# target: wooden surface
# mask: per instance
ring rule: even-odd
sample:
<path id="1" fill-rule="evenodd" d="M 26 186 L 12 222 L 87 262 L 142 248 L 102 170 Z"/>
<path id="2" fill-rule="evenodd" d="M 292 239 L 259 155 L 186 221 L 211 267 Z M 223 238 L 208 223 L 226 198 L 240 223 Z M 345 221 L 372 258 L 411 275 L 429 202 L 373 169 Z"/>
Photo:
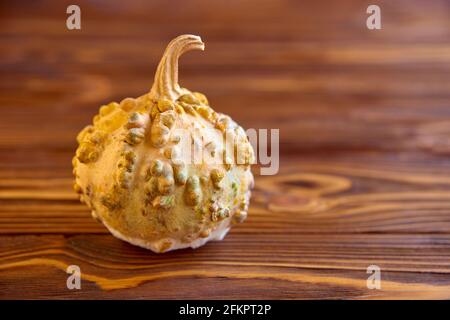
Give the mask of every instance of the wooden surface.
<path id="1" fill-rule="evenodd" d="M 376 1 L 382 8 L 382 31 L 369 31 L 365 26 L 367 1 L 254 1 L 127 1 L 77 1 L 82 11 L 82 31 L 68 31 L 65 27 L 67 1 L 3 1 L 0 7 L 0 298 L 89 298 L 228 298 L 232 299 L 275 298 L 450 298 L 450 6 L 448 1 Z M 104 103 L 142 94 L 149 90 L 158 60 L 168 40 L 181 33 L 200 34 L 206 43 L 206 51 L 191 53 L 182 58 L 180 81 L 186 87 L 206 93 L 215 109 L 229 114 L 246 128 L 280 128 L 281 167 L 277 176 L 260 176 L 255 167 L 256 185 L 247 222 L 232 229 L 224 241 L 209 244 L 197 250 L 184 250 L 158 255 L 117 240 L 93 219 L 72 190 L 71 159 L 75 149 L 75 136 Z M 66 289 L 67 265 L 79 265 L 83 274 L 81 291 Z M 366 268 L 373 263 L 381 268 L 382 290 L 366 289 Z"/>

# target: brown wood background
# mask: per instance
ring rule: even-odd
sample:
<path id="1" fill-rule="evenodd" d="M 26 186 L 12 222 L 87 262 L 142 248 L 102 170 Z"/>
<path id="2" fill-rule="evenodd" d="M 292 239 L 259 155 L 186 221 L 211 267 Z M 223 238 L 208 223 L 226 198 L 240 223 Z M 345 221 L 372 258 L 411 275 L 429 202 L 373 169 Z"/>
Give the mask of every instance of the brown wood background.
<path id="1" fill-rule="evenodd" d="M 450 298 L 450 5 L 448 1 L 277 1 L 273 0 L 183 1 L 76 1 L 82 9 L 82 31 L 68 31 L 65 26 L 67 1 L 1 1 L 0 11 L 0 298 L 234 298 L 357 298 Z M 206 93 L 216 111 L 226 112 L 246 128 L 280 128 L 281 167 L 278 176 L 256 176 L 256 185 L 247 222 L 234 228 L 223 242 L 211 243 L 197 250 L 184 250 L 157 255 L 115 239 L 93 219 L 72 190 L 71 159 L 76 146 L 74 137 L 104 103 L 142 94 L 150 88 L 157 63 L 168 40 L 181 33 L 200 34 L 206 43 L 206 51 L 191 53 L 182 58 L 180 79 L 183 86 Z M 373 2 L 382 6 L 382 31 L 370 31 L 365 27 L 366 7 Z M 366 269 L 371 263 L 382 267 L 382 290 L 366 289 Z M 67 265 L 80 265 L 83 276 L 81 290 L 66 289 Z"/>

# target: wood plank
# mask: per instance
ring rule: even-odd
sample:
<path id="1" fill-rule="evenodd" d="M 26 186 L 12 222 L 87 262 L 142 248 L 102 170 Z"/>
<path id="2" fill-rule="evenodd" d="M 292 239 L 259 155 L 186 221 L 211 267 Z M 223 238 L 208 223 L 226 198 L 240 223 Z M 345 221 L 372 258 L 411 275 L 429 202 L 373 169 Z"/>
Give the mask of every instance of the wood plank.
<path id="1" fill-rule="evenodd" d="M 283 165 L 280 172 L 275 176 L 258 176 L 259 169 L 255 167 L 256 183 L 248 221 L 244 224 L 236 227 L 236 233 L 243 234 L 265 233 L 272 234 L 321 233 L 327 234 L 346 233 L 373 233 L 377 232 L 394 233 L 450 233 L 450 166 L 447 162 L 429 167 L 430 162 L 412 163 L 410 155 L 407 162 L 384 159 L 384 163 L 372 156 L 354 156 L 351 161 L 334 159 L 330 161 L 315 159 L 282 158 Z M 91 218 L 89 212 L 85 206 L 78 202 L 76 194 L 71 189 L 73 181 L 71 177 L 52 179 L 25 176 L 21 178 L 0 178 L 0 234 L 45 233 L 105 233 L 105 229 Z"/>
<path id="2" fill-rule="evenodd" d="M 49 0 L 0 2 L 0 196 L 0 299 L 38 298 L 89 299 L 105 298 L 278 299 L 332 298 L 367 299 L 431 298 L 450 299 L 450 36 L 449 1 L 377 1 L 382 9 L 382 31 L 368 31 L 365 25 L 367 3 L 355 0 L 322 2 L 314 1 L 244 0 L 216 1 L 198 0 L 102 2 L 77 1 L 82 9 L 82 31 L 68 31 L 65 27 L 66 3 Z M 158 255 L 117 240 L 91 218 L 88 209 L 80 203 L 72 190 L 71 159 L 76 147 L 75 136 L 82 127 L 89 123 L 100 105 L 129 96 L 138 96 L 149 90 L 156 65 L 167 41 L 175 35 L 188 32 L 200 34 L 206 42 L 206 52 L 182 56 L 180 81 L 184 86 L 205 93 L 217 111 L 228 113 L 245 128 L 280 128 L 280 173 L 274 176 L 261 176 L 255 165 L 256 184 L 247 222 L 232 229 L 224 241 L 209 244 L 197 250 L 184 250 Z M 82 269 L 82 290 L 67 290 L 65 268 L 74 263 Z M 368 290 L 366 268 L 373 263 L 382 268 L 382 290 Z"/>
<path id="3" fill-rule="evenodd" d="M 246 298 L 258 296 L 258 298 L 360 298 L 449 298 L 450 281 L 448 275 L 450 271 L 448 251 L 450 240 L 448 235 L 436 236 L 431 243 L 428 235 L 397 235 L 388 238 L 384 235 L 347 235 L 331 236 L 290 234 L 290 236 L 258 233 L 250 237 L 233 233 L 224 242 L 211 244 L 194 251 L 186 250 L 160 255 L 128 245 L 108 235 L 56 236 L 39 237 L 35 236 L 1 237 L 0 278 L 15 282 L 14 286 L 0 282 L 0 292 L 9 298 L 45 296 L 73 298 L 112 298 L 116 297 L 137 298 Z M 379 264 L 383 271 L 383 290 L 368 290 L 366 286 L 366 269 L 369 264 Z M 74 264 L 80 266 L 83 276 L 82 289 L 74 293 L 65 288 L 67 266 Z M 427 278 L 419 277 L 426 268 Z M 24 284 L 29 290 L 23 290 Z"/>

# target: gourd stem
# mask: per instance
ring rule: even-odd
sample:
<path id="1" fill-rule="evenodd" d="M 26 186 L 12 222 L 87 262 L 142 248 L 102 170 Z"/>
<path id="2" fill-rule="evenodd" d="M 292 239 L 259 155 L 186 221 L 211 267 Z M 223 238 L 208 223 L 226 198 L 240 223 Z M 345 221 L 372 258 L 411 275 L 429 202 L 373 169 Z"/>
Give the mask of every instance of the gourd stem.
<path id="1" fill-rule="evenodd" d="M 204 44 L 199 36 L 191 35 L 180 35 L 171 41 L 167 47 L 157 69 L 153 85 L 150 92 L 150 98 L 157 99 L 165 98 L 173 101 L 183 94 L 183 90 L 178 83 L 178 58 L 184 53 L 191 50 L 204 50 Z"/>

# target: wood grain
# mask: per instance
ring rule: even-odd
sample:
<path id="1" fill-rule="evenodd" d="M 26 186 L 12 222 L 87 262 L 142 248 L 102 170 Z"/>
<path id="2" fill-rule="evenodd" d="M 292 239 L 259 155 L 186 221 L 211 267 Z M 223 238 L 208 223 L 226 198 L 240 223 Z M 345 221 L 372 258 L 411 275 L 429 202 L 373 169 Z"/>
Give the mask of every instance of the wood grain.
<path id="1" fill-rule="evenodd" d="M 326 6 L 318 1 L 153 1 L 99 2 L 77 1 L 82 9 L 82 31 L 69 31 L 65 28 L 66 2 L 43 0 L 31 2 L 20 1 L 0 3 L 0 269 L 0 299 L 190 298 L 195 299 L 313 299 L 317 298 L 350 299 L 450 299 L 450 7 L 448 1 L 381 1 L 383 30 L 370 32 L 365 26 L 367 3 L 360 1 L 329 1 Z M 280 128 L 280 172 L 275 176 L 261 176 L 255 166 L 256 183 L 247 222 L 234 228 L 223 242 L 211 243 L 196 250 L 184 250 L 157 255 L 113 238 L 102 225 L 95 222 L 72 190 L 71 162 L 77 132 L 91 120 L 101 104 L 128 96 L 137 96 L 149 90 L 157 63 L 165 44 L 175 35 L 188 32 L 202 35 L 207 51 L 182 57 L 180 80 L 186 87 L 206 93 L 215 110 L 228 113 L 246 128 Z M 79 265 L 82 271 L 82 290 L 67 290 L 65 269 L 70 265 Z M 382 290 L 366 289 L 367 266 L 374 264 L 382 268 Z"/>

